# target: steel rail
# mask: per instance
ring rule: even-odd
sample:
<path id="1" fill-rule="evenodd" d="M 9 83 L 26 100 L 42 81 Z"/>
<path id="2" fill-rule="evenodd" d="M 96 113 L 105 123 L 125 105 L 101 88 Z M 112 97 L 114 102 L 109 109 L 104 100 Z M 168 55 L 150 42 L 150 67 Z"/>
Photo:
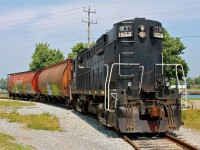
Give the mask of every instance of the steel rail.
<path id="1" fill-rule="evenodd" d="M 166 140 L 171 142 L 175 144 L 181 148 L 191 150 L 198 150 L 198 148 L 192 145 L 177 138 L 173 136 L 168 134 L 166 134 L 162 135 L 164 134 L 160 135 L 159 136 Z M 131 146 L 137 150 L 141 150 L 141 148 L 135 143 L 134 142 L 134 141 L 130 139 L 130 138 L 125 135 L 121 134 L 122 137 L 124 141 L 128 142 Z"/>
<path id="2" fill-rule="evenodd" d="M 164 137 L 165 138 L 177 144 L 183 148 L 189 149 L 190 150 L 198 150 L 197 147 L 194 146 L 179 139 L 169 134 L 165 134 Z"/>
<path id="3" fill-rule="evenodd" d="M 133 142 L 132 141 L 132 140 L 127 137 L 128 136 L 122 135 L 124 141 L 128 142 L 134 149 L 135 147 L 135 150 L 140 150 L 140 148 Z"/>

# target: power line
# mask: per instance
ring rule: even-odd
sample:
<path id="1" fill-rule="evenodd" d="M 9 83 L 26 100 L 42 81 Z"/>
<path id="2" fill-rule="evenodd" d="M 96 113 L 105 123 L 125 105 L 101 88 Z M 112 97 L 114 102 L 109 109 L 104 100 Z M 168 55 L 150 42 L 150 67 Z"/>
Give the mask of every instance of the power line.
<path id="1" fill-rule="evenodd" d="M 111 18 L 111 20 L 115 19 L 116 18 L 123 18 L 118 16 L 116 17 L 112 17 L 112 19 L 110 16 L 106 15 L 106 17 L 105 17 L 101 20 L 106 20 L 107 22 L 108 18 Z M 50 27 L 46 27 L 45 25 L 45 28 L 41 28 L 37 29 L 37 31 L 43 29 L 52 28 Z M 188 36 L 186 37 L 179 37 L 182 38 L 197 37 L 200 37 L 198 36 Z M 78 9 L 83 8 L 84 8 L 84 12 L 86 12 L 90 13 L 88 12 L 89 11 L 90 7 L 89 8 L 87 12 L 85 9 L 84 7 L 81 7 Z M 87 23 L 90 22 L 90 23 L 94 21 L 89 20 L 88 22 L 84 21 Z M 113 5 L 115 6 L 112 5 L 113 8 L 114 6 L 117 7 L 123 7 L 121 6 L 117 6 Z M 43 16 L 47 16 L 51 14 L 46 14 L 47 15 L 43 15 Z M 90 31 L 91 31 L 90 29 L 88 30 L 89 32 L 90 35 Z M 56 13 L 60 13 L 62 12 L 58 12 Z M 93 12 L 96 13 L 96 11 Z M 164 13 L 166 12 L 161 12 Z M 31 17 L 34 18 L 36 17 Z M 56 23 L 51 23 L 54 24 Z M 89 39 L 90 41 L 90 36 Z M 76 7 L 75 9 L 77 9 Z M 54 13 L 50 13 L 52 14 Z M 56 14 L 55 12 L 54 14 Z M 66 24 L 68 24 L 67 22 Z M 29 29 L 28 31 L 30 31 Z"/>
<path id="2" fill-rule="evenodd" d="M 0 47 L 0 52 L 1 52 L 5 51 L 6 48 L 6 51 L 14 49 L 19 48 L 32 47 L 36 44 L 32 44 L 30 45 L 17 46 L 13 47 L 3 48 L 1 49 Z M 81 38 L 79 39 L 67 40 L 52 42 L 50 42 L 50 44 L 54 44 L 61 43 L 65 42 L 74 41 L 86 40 L 88 38 Z M 95 38 L 90 38 L 93 39 L 97 39 Z"/>
<path id="3" fill-rule="evenodd" d="M 52 13 L 47 14 L 34 17 L 32 17 L 21 19 L 13 20 L 5 22 L 0 22 L 0 24 L 4 24 L 16 22 L 21 21 L 33 19 L 38 18 L 45 17 L 51 15 L 63 13 L 76 10 L 85 8 L 83 7 L 77 7 L 79 8 L 75 8 L 62 11 L 58 12 Z"/>
<path id="4" fill-rule="evenodd" d="M 65 22 L 67 21 L 63 19 L 62 21 L 56 22 L 54 20 L 59 18 L 63 18 L 67 16 L 73 15 L 75 13 L 71 13 L 66 15 L 61 16 L 54 18 L 56 17 L 50 18 L 47 19 L 50 20 L 54 23 L 50 23 L 47 25 L 52 24 L 56 24 L 61 22 Z M 37 22 L 34 20 L 32 20 L 28 22 L 20 23 L 20 25 L 26 25 L 31 24 Z M 11 32 L 14 33 L 12 31 L 17 29 L 10 29 L 7 31 L 3 31 L 4 33 L 7 32 L 5 33 L 9 32 L 7 33 Z M 45 25 L 45 27 L 46 27 L 46 26 Z"/>
<path id="5" fill-rule="evenodd" d="M 88 23 L 88 49 L 90 46 L 90 24 L 97 24 L 97 19 L 96 22 L 93 22 L 93 20 L 90 20 L 90 13 L 96 13 L 96 9 L 95 11 L 91 11 L 90 9 L 90 5 L 88 9 L 89 10 L 85 10 L 85 6 L 84 8 L 84 12 L 87 12 L 88 14 L 88 21 L 84 21 L 82 17 L 82 22 L 87 23 Z"/>
<path id="6" fill-rule="evenodd" d="M 50 13 L 42 16 L 47 16 L 53 14 L 64 13 L 62 12 L 70 11 L 82 8 L 85 8 L 83 7 L 78 7 L 80 8 L 76 8 L 67 10 L 54 13 Z M 121 6 L 113 5 L 111 6 L 113 7 L 107 7 L 107 8 L 118 7 L 123 7 L 127 5 L 127 4 L 123 5 L 119 5 Z M 106 18 L 102 19 L 103 20 L 108 20 L 106 19 L 108 16 L 108 14 L 106 14 Z M 56 22 L 52 23 L 49 24 L 56 24 Z M 165 10 L 164 12 L 160 12 L 162 13 L 166 13 Z M 133 5 L 129 3 L 129 6 Z M 113 17 L 108 17 L 111 18 L 113 19 Z M 101 8 L 101 9 L 105 9 L 105 8 Z M 117 17 L 118 19 L 119 17 L 120 16 Z M 153 13 L 148 13 L 151 14 Z M 50 18 L 53 19 L 55 18 Z M 45 28 L 46 30 L 46 25 Z M 153 14 L 155 14 L 154 12 Z M 39 15 L 38 17 L 40 17 Z M 32 18 L 34 18 L 33 16 Z M 134 3 L 134 5 L 135 5 L 135 4 Z M 172 11 L 171 10 L 171 12 L 172 12 Z M 102 15 L 101 16 L 102 18 Z M 37 17 L 36 16 L 36 18 L 37 18 Z M 122 17 L 120 17 L 120 18 L 121 18 Z M 0 22 L 0 24 L 1 24 L 1 23 Z M 39 28 L 39 30 L 40 30 L 40 29 Z M 9 31 L 10 31 L 10 30 L 9 29 Z M 13 32 L 12 33 L 13 35 Z"/>
<path id="7" fill-rule="evenodd" d="M 82 31 L 78 32 L 73 32 L 65 34 L 57 35 L 55 35 L 53 36 L 57 38 L 66 37 L 70 35 L 74 35 L 78 33 L 79 34 L 84 34 L 87 32 L 85 31 Z M 41 40 L 49 40 L 45 38 L 47 37 L 42 37 L 44 38 L 41 38 L 37 39 L 39 38 L 35 39 L 29 39 L 18 41 L 16 42 L 18 43 L 22 43 L 34 41 L 39 40 L 43 41 Z M 10 41 L 6 42 L 4 40 L 1 44 L 1 40 L 0 43 L 1 47 L 2 45 L 6 45 L 10 43 Z"/>
<path id="8" fill-rule="evenodd" d="M 187 36 L 177 37 L 180 38 L 199 38 L 200 36 L 198 35 L 196 36 Z"/>
<path id="9" fill-rule="evenodd" d="M 12 35 L 17 34 L 28 32 L 33 31 L 37 31 L 44 30 L 42 31 L 47 30 L 50 28 L 53 28 L 65 26 L 67 24 L 79 23 L 77 22 L 79 21 L 69 22 L 71 23 L 63 21 L 60 21 L 58 22 L 49 23 L 49 24 L 45 26 L 41 26 L 40 28 L 35 29 L 31 29 L 21 30 L 14 32 L 12 32 Z M 6 34 L 8 35 L 4 35 L 6 36 L 10 36 L 10 34 Z M 61 25 L 57 24 L 59 23 L 63 23 Z"/>

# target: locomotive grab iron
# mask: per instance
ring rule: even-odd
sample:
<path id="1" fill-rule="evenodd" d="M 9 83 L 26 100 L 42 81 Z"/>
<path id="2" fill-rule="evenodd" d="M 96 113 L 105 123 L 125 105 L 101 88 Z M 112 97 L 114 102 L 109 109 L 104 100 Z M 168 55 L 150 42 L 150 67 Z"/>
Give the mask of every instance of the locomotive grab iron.
<path id="1" fill-rule="evenodd" d="M 66 102 L 68 106 L 70 105 L 78 111 L 86 113 L 89 112 L 96 114 L 100 122 L 108 126 L 113 127 L 123 133 L 149 133 L 164 132 L 178 130 L 181 125 L 181 101 L 178 86 L 179 80 L 177 75 L 176 82 L 176 88 L 170 90 L 170 80 L 166 77 L 165 72 L 166 68 L 174 66 L 177 74 L 177 68 L 179 65 L 184 76 L 183 67 L 179 64 L 163 64 L 162 48 L 163 30 L 161 23 L 153 20 L 147 20 L 143 18 L 134 18 L 136 19 L 122 21 L 115 24 L 112 29 L 104 34 L 97 40 L 95 45 L 82 51 L 73 60 L 73 64 L 68 58 L 66 67 L 73 65 L 71 71 L 72 75 L 70 88 L 68 83 L 67 86 L 69 93 L 62 97 Z M 43 82 L 43 86 L 49 86 L 45 89 L 53 90 L 52 88 L 56 86 L 56 83 L 48 82 L 44 80 L 37 82 Z M 40 94 L 44 97 L 52 98 L 56 99 L 59 95 L 56 95 L 51 92 L 42 93 L 40 90 Z M 64 84 L 62 87 L 64 92 L 66 87 Z M 52 74 L 48 74 L 45 76 L 52 76 Z M 50 96 L 44 96 L 50 94 Z"/>

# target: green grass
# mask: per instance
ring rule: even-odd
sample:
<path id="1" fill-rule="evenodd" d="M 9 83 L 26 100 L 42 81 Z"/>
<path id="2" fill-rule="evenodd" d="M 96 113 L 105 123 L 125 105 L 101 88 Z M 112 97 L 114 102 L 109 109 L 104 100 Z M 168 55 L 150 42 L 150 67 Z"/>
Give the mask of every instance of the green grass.
<path id="1" fill-rule="evenodd" d="M 5 90 L 0 90 L 0 93 L 7 93 L 9 91 Z"/>
<path id="2" fill-rule="evenodd" d="M 23 102 L 15 100 L 0 100 L 0 107 L 14 107 L 29 106 L 35 106 L 36 104 L 35 103 L 27 102 Z"/>
<path id="3" fill-rule="evenodd" d="M 9 98 L 9 95 L 7 94 L 1 94 L 0 92 L 0 98 Z"/>
<path id="4" fill-rule="evenodd" d="M 200 100 L 200 98 L 188 98 L 188 100 Z"/>
<path id="5" fill-rule="evenodd" d="M 25 146 L 18 144 L 14 142 L 15 140 L 15 138 L 14 137 L 7 134 L 1 133 L 0 134 L 0 149 L 7 150 L 31 150 L 36 149 L 31 146 Z"/>
<path id="6" fill-rule="evenodd" d="M 9 122 L 15 122 L 24 123 L 28 128 L 40 130 L 47 130 L 58 131 L 62 131 L 59 124 L 59 120 L 57 117 L 53 116 L 48 113 L 39 114 L 22 115 L 16 112 L 16 108 L 17 109 L 22 106 L 34 106 L 37 104 L 30 102 L 24 102 L 12 100 L 0 100 L 0 114 L 0 118 L 3 118 L 8 119 Z M 7 110 L 10 110 L 11 107 L 11 111 L 8 112 Z M 3 109 L 1 109 L 2 106 Z"/>
<path id="7" fill-rule="evenodd" d="M 182 110 L 182 120 L 184 121 L 184 125 L 187 127 L 195 129 L 200 130 L 200 110 L 196 109 L 189 109 L 185 110 Z"/>
<path id="8" fill-rule="evenodd" d="M 26 124 L 27 127 L 32 129 L 43 130 L 59 131 L 63 131 L 62 130 L 60 127 L 58 118 L 49 114 L 50 113 L 45 113 L 37 115 L 36 114 L 26 115 L 20 115 L 19 113 L 13 112 L 9 113 L 3 112 L 0 113 L 0 118 L 4 118 L 8 119 L 9 122 L 17 122 Z"/>

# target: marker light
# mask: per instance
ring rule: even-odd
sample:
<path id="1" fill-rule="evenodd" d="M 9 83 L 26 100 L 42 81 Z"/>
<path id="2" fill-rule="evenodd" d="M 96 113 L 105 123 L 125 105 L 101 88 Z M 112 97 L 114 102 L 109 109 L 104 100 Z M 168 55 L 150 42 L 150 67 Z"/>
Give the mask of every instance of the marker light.
<path id="1" fill-rule="evenodd" d="M 145 26 L 144 25 L 140 25 L 139 28 L 141 31 L 145 31 Z"/>
<path id="2" fill-rule="evenodd" d="M 131 87 L 133 84 L 130 80 L 127 84 L 128 87 Z"/>
<path id="3" fill-rule="evenodd" d="M 166 87 L 170 87 L 171 84 L 170 81 L 166 81 L 165 83 Z"/>

